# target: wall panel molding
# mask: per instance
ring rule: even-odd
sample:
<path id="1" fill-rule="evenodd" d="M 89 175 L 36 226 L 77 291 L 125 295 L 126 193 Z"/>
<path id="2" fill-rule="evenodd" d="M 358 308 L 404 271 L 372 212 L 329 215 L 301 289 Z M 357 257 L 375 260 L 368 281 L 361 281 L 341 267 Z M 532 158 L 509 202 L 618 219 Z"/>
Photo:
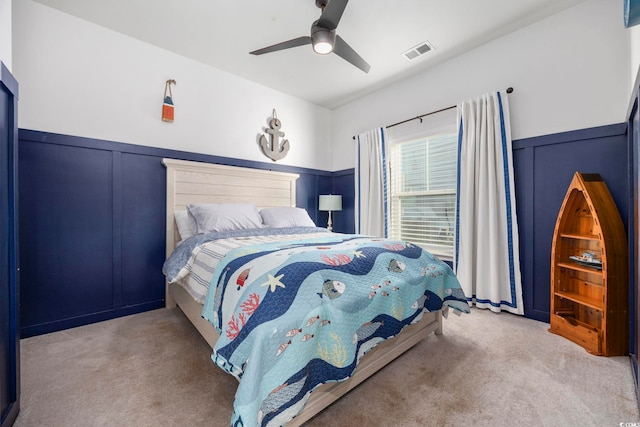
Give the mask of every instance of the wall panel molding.
<path id="1" fill-rule="evenodd" d="M 319 225 L 317 202 L 319 192 L 333 187 L 333 172 L 156 148 L 88 138 L 21 129 L 19 133 L 19 149 L 21 153 L 21 219 L 27 225 L 20 233 L 21 252 L 24 256 L 24 267 L 21 333 L 23 338 L 158 308 L 164 307 L 164 277 L 161 271 L 164 261 L 165 199 L 166 181 L 162 157 L 296 173 L 300 175 L 297 185 L 297 205 L 306 208 Z"/>
<path id="2" fill-rule="evenodd" d="M 57 229 L 50 219 L 58 214 L 67 227 L 82 215 L 77 206 L 55 203 L 56 199 L 41 193 L 58 180 L 82 188 L 100 168 L 100 161 L 93 167 L 86 167 L 84 157 L 104 159 L 108 164 L 109 176 L 102 176 L 100 185 L 103 196 L 94 201 L 108 207 L 108 223 L 90 234 L 99 244 L 108 244 L 109 254 L 87 269 L 102 272 L 93 293 L 101 293 L 91 306 L 92 295 L 59 301 L 61 293 L 47 290 L 49 272 L 45 255 L 40 253 L 37 274 L 27 273 L 22 286 L 26 295 L 35 292 L 43 301 L 35 303 L 26 297 L 23 302 L 22 336 L 35 335 L 162 307 L 164 279 L 161 269 L 164 258 L 165 172 L 160 162 L 163 157 L 298 173 L 297 204 L 307 209 L 319 226 L 326 225 L 327 214 L 317 210 L 318 194 L 343 194 L 343 210 L 334 214 L 334 228 L 340 232 L 353 232 L 354 168 L 333 172 L 178 151 L 29 130 L 19 130 L 19 150 L 41 152 L 34 161 L 28 155 L 21 159 L 22 176 L 26 177 L 20 188 L 26 203 L 36 209 L 43 200 L 49 200 L 48 210 L 33 217 L 33 211 L 21 212 L 21 222 L 29 221 L 41 227 L 37 232 L 28 228 L 20 236 L 22 251 L 29 260 L 29 251 L 38 251 L 43 234 L 64 240 L 69 231 L 62 226 Z M 549 314 L 551 240 L 556 217 L 568 184 L 575 171 L 600 173 L 605 180 L 627 226 L 630 201 L 627 130 L 626 123 L 513 141 L 513 149 L 525 316 L 547 322 Z M 69 177 L 44 176 L 51 166 L 48 162 L 66 163 L 76 161 L 80 175 Z M 63 290 L 87 288 L 85 282 L 65 276 Z M 62 264 L 70 264 L 70 252 L 61 257 Z"/>
<path id="3" fill-rule="evenodd" d="M 628 175 L 628 160 L 627 123 L 622 123 L 513 141 L 513 148 L 517 210 L 519 226 L 521 267 L 525 316 L 549 323 L 550 295 L 550 261 L 553 230 L 561 204 L 574 172 L 600 173 L 613 196 L 627 230 L 629 218 L 628 211 L 631 198 Z"/>

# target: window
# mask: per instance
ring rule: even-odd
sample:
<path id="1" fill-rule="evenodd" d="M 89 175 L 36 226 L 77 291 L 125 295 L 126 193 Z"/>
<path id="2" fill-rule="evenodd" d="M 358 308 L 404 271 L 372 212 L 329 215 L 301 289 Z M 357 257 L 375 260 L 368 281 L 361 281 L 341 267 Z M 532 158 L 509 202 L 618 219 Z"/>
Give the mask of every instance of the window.
<path id="1" fill-rule="evenodd" d="M 409 241 L 418 245 L 437 255 L 449 258 L 453 257 L 456 192 L 457 135 L 454 131 L 398 143 L 390 146 L 390 238 Z"/>

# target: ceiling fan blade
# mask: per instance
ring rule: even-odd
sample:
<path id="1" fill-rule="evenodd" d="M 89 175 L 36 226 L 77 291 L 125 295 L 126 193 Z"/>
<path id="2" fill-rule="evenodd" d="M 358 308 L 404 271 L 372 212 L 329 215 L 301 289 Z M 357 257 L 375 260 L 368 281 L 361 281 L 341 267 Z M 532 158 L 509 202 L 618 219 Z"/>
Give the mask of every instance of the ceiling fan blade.
<path id="1" fill-rule="evenodd" d="M 368 73 L 371 67 L 358 53 L 354 50 L 337 34 L 334 48 L 334 52 L 339 56 L 349 62 L 363 71 L 363 72 Z"/>
<path id="2" fill-rule="evenodd" d="M 317 25 L 328 30 L 332 30 L 336 29 L 344 11 L 349 0 L 329 0 L 327 5 L 326 5 L 322 14 L 317 23 Z"/>
<path id="3" fill-rule="evenodd" d="M 311 37 L 307 36 L 302 36 L 300 37 L 283 42 L 260 49 L 250 52 L 250 54 L 256 55 L 260 55 L 277 51 L 296 47 L 304 45 L 311 44 Z"/>

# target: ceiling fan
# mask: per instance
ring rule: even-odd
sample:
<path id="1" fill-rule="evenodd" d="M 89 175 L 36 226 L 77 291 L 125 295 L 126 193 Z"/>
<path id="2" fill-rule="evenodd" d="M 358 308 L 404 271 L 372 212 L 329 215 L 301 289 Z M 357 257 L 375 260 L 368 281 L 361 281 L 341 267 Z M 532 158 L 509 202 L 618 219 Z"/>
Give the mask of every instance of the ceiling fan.
<path id="1" fill-rule="evenodd" d="M 333 52 L 360 69 L 366 73 L 370 70 L 370 65 L 338 35 L 336 33 L 336 29 L 349 0 L 315 0 L 316 6 L 323 10 L 319 19 L 313 23 L 311 27 L 310 36 L 303 36 L 260 49 L 250 52 L 250 54 L 256 55 L 260 55 L 290 48 L 311 44 L 315 52 L 319 54 L 328 54 Z"/>

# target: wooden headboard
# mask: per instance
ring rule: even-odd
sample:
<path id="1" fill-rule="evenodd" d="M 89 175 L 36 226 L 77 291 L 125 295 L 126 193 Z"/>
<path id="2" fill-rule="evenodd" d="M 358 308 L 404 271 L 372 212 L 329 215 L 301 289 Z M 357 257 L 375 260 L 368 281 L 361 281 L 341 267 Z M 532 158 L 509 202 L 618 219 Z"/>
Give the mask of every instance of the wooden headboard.
<path id="1" fill-rule="evenodd" d="M 161 163 L 167 168 L 166 177 L 167 181 L 166 196 L 166 256 L 169 256 L 179 241 L 179 237 L 175 223 L 174 212 L 180 210 L 185 210 L 188 204 L 197 203 L 237 203 L 248 202 L 256 204 L 258 208 L 267 207 L 296 206 L 296 181 L 300 175 L 296 174 L 205 163 L 164 158 Z"/>

